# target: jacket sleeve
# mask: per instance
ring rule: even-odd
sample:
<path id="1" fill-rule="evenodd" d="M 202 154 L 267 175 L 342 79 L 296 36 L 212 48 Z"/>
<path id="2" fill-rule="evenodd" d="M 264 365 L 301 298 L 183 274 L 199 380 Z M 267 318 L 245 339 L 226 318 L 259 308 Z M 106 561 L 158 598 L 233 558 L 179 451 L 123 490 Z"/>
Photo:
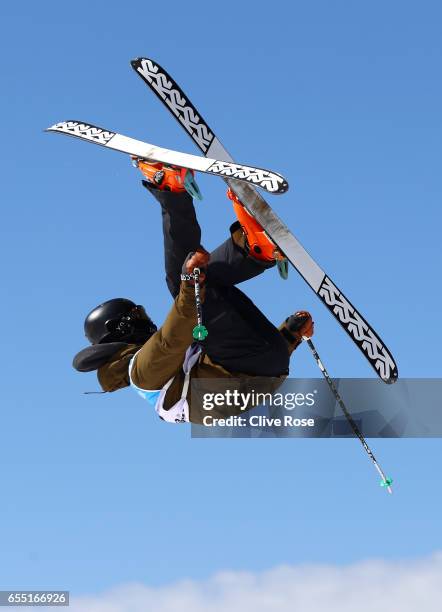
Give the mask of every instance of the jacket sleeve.
<path id="1" fill-rule="evenodd" d="M 197 323 L 194 287 L 182 281 L 179 293 L 162 327 L 145 343 L 136 356 L 132 370 L 131 377 L 134 384 L 143 389 L 150 390 L 159 390 L 179 371 L 183 364 L 186 351 L 193 341 L 192 330 Z M 204 301 L 205 290 L 204 285 L 201 289 L 201 301 Z"/>

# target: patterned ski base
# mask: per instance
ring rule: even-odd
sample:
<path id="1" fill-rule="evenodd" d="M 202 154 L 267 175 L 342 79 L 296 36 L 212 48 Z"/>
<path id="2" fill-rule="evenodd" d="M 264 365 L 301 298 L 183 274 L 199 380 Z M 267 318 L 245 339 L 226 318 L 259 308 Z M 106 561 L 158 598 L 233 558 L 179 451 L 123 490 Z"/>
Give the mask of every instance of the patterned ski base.
<path id="1" fill-rule="evenodd" d="M 178 85 L 166 71 L 158 64 L 147 58 L 139 58 L 130 62 L 134 69 L 143 79 L 155 93 L 168 107 L 171 112 L 179 121 L 203 153 L 206 154 L 215 136 L 193 105 L 185 96 Z"/>
<path id="2" fill-rule="evenodd" d="M 379 337 L 354 307 L 326 275 L 317 293 L 323 302 L 339 321 L 344 328 L 367 357 L 380 377 L 387 382 L 395 382 L 398 376 L 396 365 L 392 357 Z"/>
<path id="3" fill-rule="evenodd" d="M 252 186 L 227 179 L 227 182 L 241 201 L 262 226 L 296 269 L 310 286 L 358 347 L 381 379 L 388 383 L 394 383 L 398 377 L 398 369 L 390 352 L 377 334 L 314 260 L 256 190 Z M 175 117 L 205 155 L 214 156 L 229 162 L 234 161 L 209 126 L 175 81 L 159 64 L 148 58 L 139 58 L 130 62 L 133 68 Z"/>
<path id="4" fill-rule="evenodd" d="M 273 194 L 281 194 L 287 191 L 288 183 L 280 174 L 263 169 L 247 166 L 232 162 L 206 158 L 182 153 L 162 148 L 80 121 L 69 120 L 60 122 L 46 130 L 72 136 L 144 159 L 167 163 L 219 176 L 247 182 L 266 190 Z"/>
<path id="5" fill-rule="evenodd" d="M 45 131 L 54 131 L 63 133 L 86 140 L 93 142 L 100 145 L 105 146 L 117 135 L 116 133 L 102 128 L 78 121 L 71 120 L 60 122 L 49 128 Z"/>

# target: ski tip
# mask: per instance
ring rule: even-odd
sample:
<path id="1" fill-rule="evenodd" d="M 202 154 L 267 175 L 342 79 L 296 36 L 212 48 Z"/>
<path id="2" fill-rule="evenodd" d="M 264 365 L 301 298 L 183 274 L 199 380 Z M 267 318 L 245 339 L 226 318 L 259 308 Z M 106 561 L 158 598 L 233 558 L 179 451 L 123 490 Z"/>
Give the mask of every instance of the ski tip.
<path id="1" fill-rule="evenodd" d="M 129 62 L 135 71 L 140 72 L 146 63 L 151 64 L 150 68 L 153 68 L 155 71 L 160 70 L 169 80 L 171 77 L 157 61 L 151 58 L 142 56 L 133 59 Z"/>
<path id="2" fill-rule="evenodd" d="M 44 132 L 56 132 L 60 131 L 59 128 L 60 125 L 64 125 L 68 123 L 67 121 L 61 121 L 63 122 L 58 122 L 55 124 L 51 126 L 44 129 Z"/>
<path id="3" fill-rule="evenodd" d="M 256 167 L 250 167 L 252 176 L 239 179 L 249 182 L 255 186 L 260 188 L 273 195 L 281 195 L 287 192 L 289 187 L 288 181 L 280 174 L 274 171 Z"/>
<path id="4" fill-rule="evenodd" d="M 263 181 L 261 185 L 259 184 L 255 185 L 262 188 L 273 195 L 281 195 L 287 192 L 289 188 L 289 184 L 283 176 L 275 172 L 270 173 L 274 175 L 272 182 L 274 184 L 268 185 L 267 181 Z M 275 176 L 279 178 L 275 179 Z"/>
<path id="5" fill-rule="evenodd" d="M 69 124 L 80 123 L 82 123 L 76 120 L 63 120 L 65 121 L 60 121 L 53 125 L 45 129 L 44 131 L 59 131 L 64 127 Z"/>
<path id="6" fill-rule="evenodd" d="M 131 62 L 130 62 L 132 65 L 137 64 L 143 61 L 150 61 L 156 63 L 154 64 L 158 63 L 156 62 L 151 58 L 150 58 L 143 56 L 138 56 L 131 60 Z"/>
<path id="7" fill-rule="evenodd" d="M 156 66 L 160 67 L 158 63 L 150 58 L 149 58 L 141 56 L 135 58 L 130 61 L 131 66 L 136 70 L 141 66 L 143 62 L 150 62 Z"/>
<path id="8" fill-rule="evenodd" d="M 397 382 L 398 378 L 398 371 L 396 367 L 390 374 L 390 377 L 388 378 L 383 378 L 383 380 L 386 384 L 391 385 Z"/>
<path id="9" fill-rule="evenodd" d="M 285 179 L 281 184 L 279 189 L 277 193 L 279 194 L 283 194 L 287 192 L 289 188 L 289 185 L 287 181 Z"/>

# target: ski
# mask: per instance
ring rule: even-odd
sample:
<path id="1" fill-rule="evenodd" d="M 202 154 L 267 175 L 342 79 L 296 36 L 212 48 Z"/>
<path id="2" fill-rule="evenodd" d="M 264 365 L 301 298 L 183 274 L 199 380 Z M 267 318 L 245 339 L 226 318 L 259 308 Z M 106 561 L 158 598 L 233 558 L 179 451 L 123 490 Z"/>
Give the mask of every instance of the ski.
<path id="1" fill-rule="evenodd" d="M 239 164 L 229 160 L 220 160 L 183 153 L 160 147 L 99 127 L 83 122 L 74 120 L 62 121 L 50 127 L 46 131 L 59 133 L 71 136 L 146 160 L 164 163 L 218 176 L 231 178 L 253 184 L 273 194 L 281 194 L 288 190 L 288 183 L 280 174 L 264 169 Z"/>
<path id="2" fill-rule="evenodd" d="M 386 383 L 394 383 L 398 377 L 398 370 L 393 357 L 379 336 L 315 261 L 252 185 L 223 177 L 227 183 L 247 209 L 265 229 L 267 233 L 347 333 L 364 355 L 379 377 Z M 148 58 L 137 58 L 131 62 L 132 67 L 189 134 L 204 155 L 230 162 L 234 161 L 210 127 L 171 76 L 156 62 Z"/>

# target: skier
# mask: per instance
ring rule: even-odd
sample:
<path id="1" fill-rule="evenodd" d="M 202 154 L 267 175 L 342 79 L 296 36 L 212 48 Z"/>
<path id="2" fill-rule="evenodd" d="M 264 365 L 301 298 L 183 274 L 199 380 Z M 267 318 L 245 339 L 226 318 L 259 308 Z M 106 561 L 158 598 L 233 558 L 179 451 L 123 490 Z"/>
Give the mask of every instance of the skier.
<path id="1" fill-rule="evenodd" d="M 205 412 L 200 405 L 190 401 L 190 380 L 194 378 L 217 379 L 238 379 L 245 383 L 259 379 L 267 382 L 266 391 L 274 391 L 287 376 L 290 356 L 304 338 L 313 336 L 314 325 L 310 314 L 303 310 L 288 317 L 278 330 L 236 285 L 273 267 L 281 255 L 261 227 L 229 189 L 228 193 L 238 219 L 230 228 L 231 236 L 209 255 L 201 244 L 201 233 L 189 189 L 189 181 L 193 186 L 192 192 L 197 192 L 196 182 L 183 170 L 138 160 L 138 166 L 146 178 L 141 182 L 160 204 L 163 228 L 166 281 L 174 303 L 162 327 L 158 330 L 142 306 L 126 299 L 118 298 L 107 301 L 93 309 L 84 320 L 85 335 L 92 345 L 79 352 L 73 360 L 73 367 L 81 372 L 97 370 L 98 380 L 104 392 L 112 392 L 130 385 L 154 407 L 158 415 L 165 421 L 202 423 Z M 200 268 L 201 298 L 204 322 L 210 332 L 203 343 L 195 342 L 192 335 L 196 322 L 195 290 L 192 273 L 195 268 Z M 211 414 L 224 417 L 239 413 L 238 408 L 225 406 Z"/>

